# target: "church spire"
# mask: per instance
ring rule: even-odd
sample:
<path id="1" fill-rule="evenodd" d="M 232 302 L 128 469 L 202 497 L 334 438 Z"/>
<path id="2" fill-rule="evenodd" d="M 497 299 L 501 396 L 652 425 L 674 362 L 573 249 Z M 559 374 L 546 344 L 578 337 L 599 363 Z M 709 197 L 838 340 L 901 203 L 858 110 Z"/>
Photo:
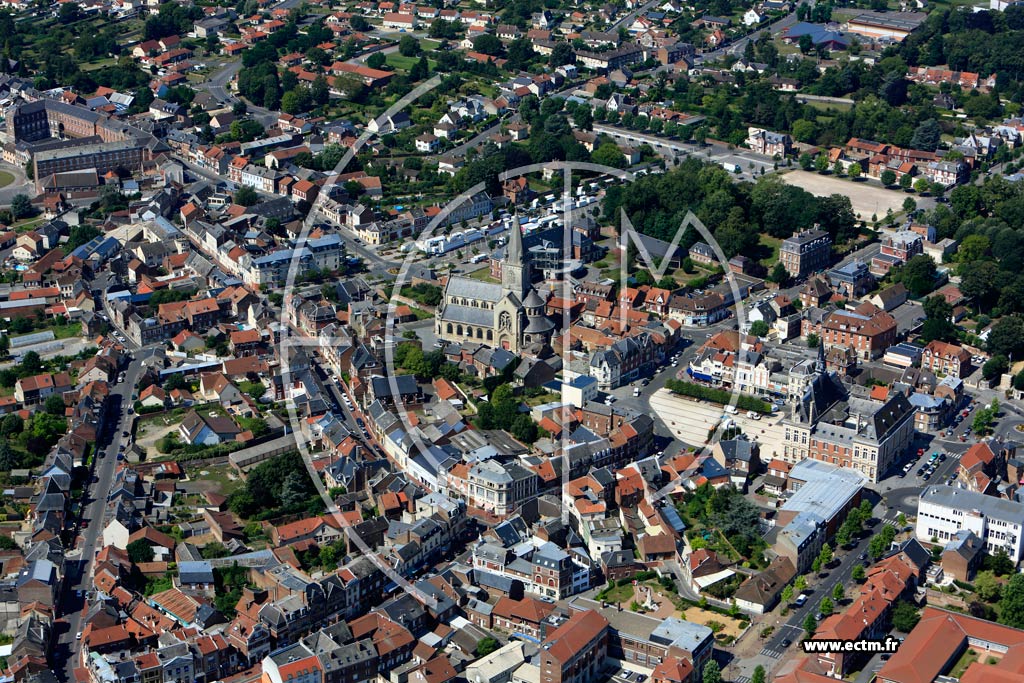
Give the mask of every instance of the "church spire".
<path id="1" fill-rule="evenodd" d="M 825 374 L 827 366 L 826 361 L 823 340 L 819 339 L 818 353 L 815 368 L 816 373 L 821 374 Z"/>
<path id="2" fill-rule="evenodd" d="M 519 221 L 518 214 L 514 213 L 512 217 L 512 221 L 505 261 L 520 266 L 523 262 L 523 246 L 521 228 Z"/>

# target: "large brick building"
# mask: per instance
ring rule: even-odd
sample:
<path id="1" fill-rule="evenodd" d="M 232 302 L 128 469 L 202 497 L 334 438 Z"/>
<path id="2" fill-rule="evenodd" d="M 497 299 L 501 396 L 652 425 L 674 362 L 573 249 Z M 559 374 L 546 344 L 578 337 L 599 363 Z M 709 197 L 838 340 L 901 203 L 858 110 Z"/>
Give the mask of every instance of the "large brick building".
<path id="1" fill-rule="evenodd" d="M 831 313 L 817 325 L 812 317 L 805 317 L 802 323 L 802 337 L 806 338 L 813 333 L 819 337 L 827 352 L 835 347 L 852 349 L 860 360 L 869 361 L 882 356 L 888 348 L 896 343 L 897 331 L 897 322 L 891 314 L 865 306 L 854 311 L 838 310 Z"/>
<path id="2" fill-rule="evenodd" d="M 597 679 L 604 667 L 608 649 L 608 620 L 596 611 L 586 610 L 575 614 L 560 626 L 548 634 L 542 645 L 540 656 L 540 683 L 587 683 Z"/>

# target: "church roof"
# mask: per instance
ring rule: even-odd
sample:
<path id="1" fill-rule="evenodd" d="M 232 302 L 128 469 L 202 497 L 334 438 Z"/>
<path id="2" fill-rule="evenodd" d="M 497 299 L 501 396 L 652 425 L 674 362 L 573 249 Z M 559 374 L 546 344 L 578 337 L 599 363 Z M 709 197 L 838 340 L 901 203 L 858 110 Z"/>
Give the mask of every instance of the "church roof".
<path id="1" fill-rule="evenodd" d="M 479 300 L 491 302 L 496 302 L 500 300 L 503 294 L 501 285 L 465 277 L 454 276 L 449 279 L 445 291 L 446 298 L 454 296 L 475 300 Z"/>
<path id="2" fill-rule="evenodd" d="M 543 306 L 547 303 L 538 293 L 535 288 L 531 288 L 524 302 L 524 306 L 528 308 L 534 308 Z"/>
<path id="3" fill-rule="evenodd" d="M 494 314 L 492 310 L 466 306 L 449 304 L 444 307 L 442 319 L 447 322 L 461 323 L 480 326 L 492 326 L 494 323 Z"/>

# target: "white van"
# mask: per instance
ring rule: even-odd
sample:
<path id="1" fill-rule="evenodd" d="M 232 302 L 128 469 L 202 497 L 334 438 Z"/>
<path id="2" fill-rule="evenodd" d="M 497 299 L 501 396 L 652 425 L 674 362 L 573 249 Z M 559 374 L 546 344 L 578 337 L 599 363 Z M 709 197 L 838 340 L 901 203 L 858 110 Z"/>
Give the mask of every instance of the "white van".
<path id="1" fill-rule="evenodd" d="M 738 413 L 738 411 L 736 407 L 732 405 L 729 405 L 725 406 L 725 412 L 729 414 L 733 414 L 734 415 Z"/>

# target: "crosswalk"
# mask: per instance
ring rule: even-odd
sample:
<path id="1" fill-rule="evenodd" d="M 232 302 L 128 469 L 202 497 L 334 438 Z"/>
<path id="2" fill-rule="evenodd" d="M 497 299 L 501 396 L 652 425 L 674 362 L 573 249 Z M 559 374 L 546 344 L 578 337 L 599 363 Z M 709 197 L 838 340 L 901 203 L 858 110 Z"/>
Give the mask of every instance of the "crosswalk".
<path id="1" fill-rule="evenodd" d="M 746 676 L 738 676 L 733 679 L 733 683 L 749 683 L 751 682 L 751 678 Z"/>
<path id="2" fill-rule="evenodd" d="M 761 650 L 760 654 L 774 659 L 780 659 L 786 651 L 780 646 L 776 647 L 778 648 L 766 647 Z"/>

